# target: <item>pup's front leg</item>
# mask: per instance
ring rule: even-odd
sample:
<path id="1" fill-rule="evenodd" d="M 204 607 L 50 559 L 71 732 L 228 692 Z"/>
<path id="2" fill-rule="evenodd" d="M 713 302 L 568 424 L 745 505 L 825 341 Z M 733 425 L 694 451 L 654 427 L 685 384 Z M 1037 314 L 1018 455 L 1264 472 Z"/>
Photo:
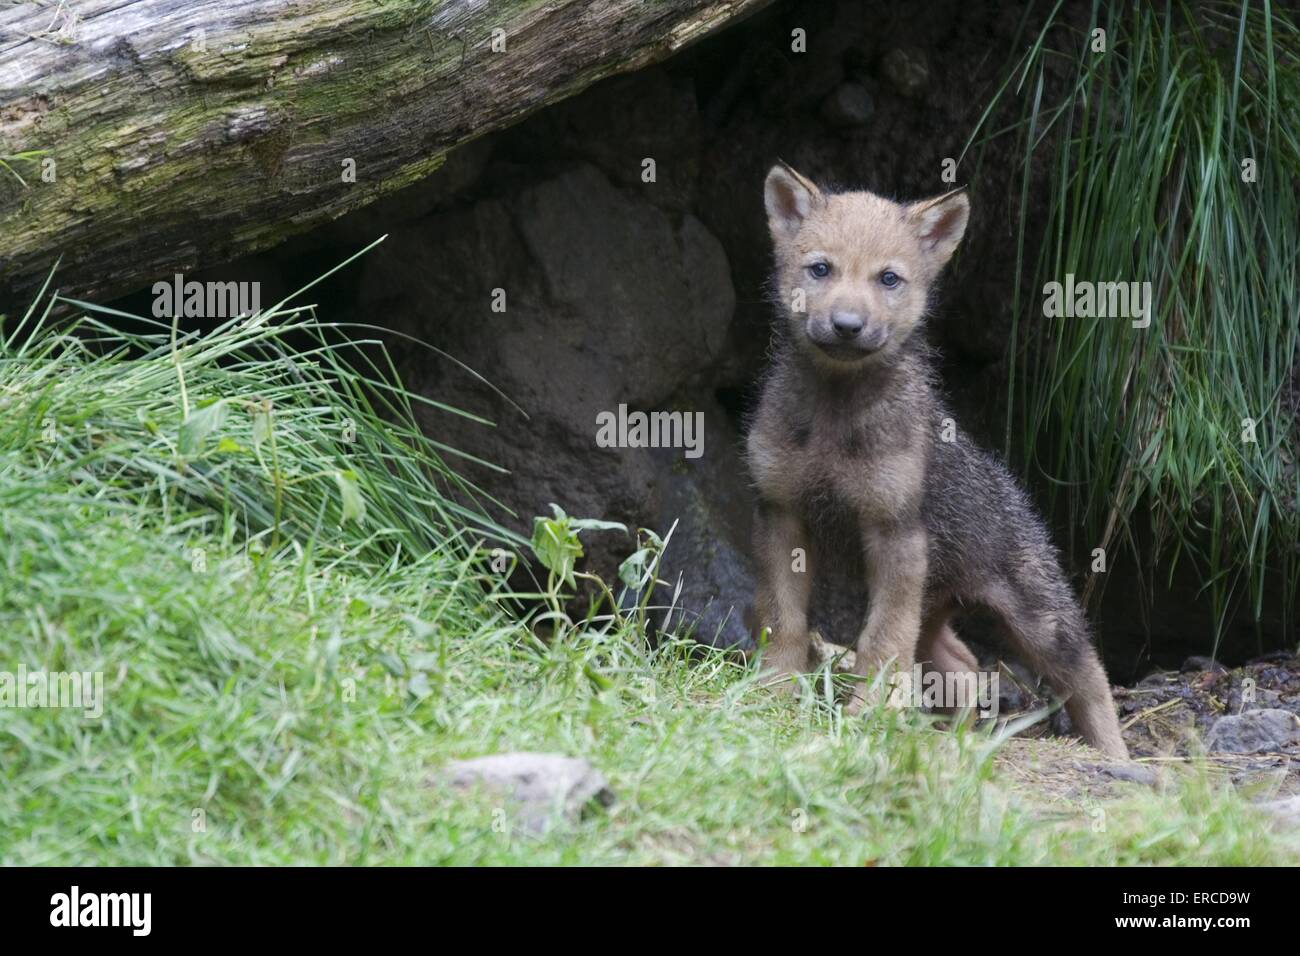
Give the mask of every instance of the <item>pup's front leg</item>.
<path id="1" fill-rule="evenodd" d="M 927 534 L 921 523 L 886 524 L 870 522 L 863 527 L 863 543 L 869 594 L 869 608 L 866 621 L 856 646 L 855 674 L 863 679 L 887 666 L 889 671 L 882 686 L 886 694 L 893 688 L 895 675 L 911 675 L 920 633 L 922 605 L 927 568 Z M 866 679 L 855 682 L 847 712 L 858 713 L 871 695 L 868 689 L 871 681 Z"/>
<path id="2" fill-rule="evenodd" d="M 760 577 L 756 604 L 758 636 L 768 630 L 767 644 L 762 653 L 762 669 L 774 681 L 807 669 L 811 645 L 807 617 L 811 586 L 811 569 L 808 564 L 808 537 L 803 523 L 793 510 L 761 501 L 755 515 L 755 545 Z"/>

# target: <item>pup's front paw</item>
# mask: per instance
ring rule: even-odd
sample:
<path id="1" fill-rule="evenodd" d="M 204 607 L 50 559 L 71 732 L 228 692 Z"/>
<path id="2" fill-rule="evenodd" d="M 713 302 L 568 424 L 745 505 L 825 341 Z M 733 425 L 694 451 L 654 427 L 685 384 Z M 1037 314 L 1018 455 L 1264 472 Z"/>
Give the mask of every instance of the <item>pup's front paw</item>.
<path id="1" fill-rule="evenodd" d="M 775 690 L 791 694 L 797 693 L 798 683 L 795 676 L 802 671 L 788 655 L 776 655 L 764 659 L 760 668 L 759 677 L 760 685 Z"/>
<path id="2" fill-rule="evenodd" d="M 868 707 L 873 709 L 881 704 L 890 709 L 901 710 L 907 706 L 907 699 L 902 687 L 895 681 L 886 684 L 877 677 L 855 681 L 851 688 L 848 700 L 845 705 L 845 713 L 851 716 L 856 716 Z"/>
<path id="3" fill-rule="evenodd" d="M 799 688 L 794 671 L 779 671 L 763 669 L 760 673 L 759 682 L 761 686 L 786 696 L 797 696 Z"/>
<path id="4" fill-rule="evenodd" d="M 786 639 L 777 644 L 769 643 L 762 648 L 760 668 L 761 682 L 766 685 L 795 687 L 794 675 L 808 670 L 809 640 L 790 640 Z"/>
<path id="5" fill-rule="evenodd" d="M 874 707 L 878 702 L 880 694 L 865 682 L 857 682 L 852 687 L 847 701 L 844 708 L 845 713 L 850 716 L 856 716 L 869 706 Z"/>

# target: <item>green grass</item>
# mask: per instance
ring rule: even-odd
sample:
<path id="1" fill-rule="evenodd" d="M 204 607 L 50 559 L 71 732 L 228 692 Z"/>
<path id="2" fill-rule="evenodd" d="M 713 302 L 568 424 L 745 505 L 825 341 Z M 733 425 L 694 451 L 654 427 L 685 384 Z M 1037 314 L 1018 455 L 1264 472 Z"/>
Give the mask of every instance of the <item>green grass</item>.
<path id="1" fill-rule="evenodd" d="M 1296 840 L 1271 835 L 1242 799 L 1194 769 L 1175 776 L 1166 794 L 1137 790 L 1107 805 L 1103 832 L 1086 801 L 1049 801 L 1013 788 L 994 768 L 995 745 L 984 734 L 938 732 L 911 715 L 885 710 L 845 720 L 823 675 L 800 701 L 758 688 L 750 665 L 679 639 L 648 649 L 637 611 L 613 615 L 603 603 L 577 621 L 560 610 L 577 535 L 621 533 L 554 518 L 537 526 L 555 572 L 538 592 L 550 640 L 536 638 L 486 559 L 489 547 L 526 547 L 453 498 L 474 497 L 447 465 L 451 453 L 413 427 L 411 403 L 380 359 L 360 374 L 364 356 L 306 310 L 281 309 L 248 326 L 228 324 L 201 337 L 120 334 L 90 314 L 71 335 L 36 313 L 0 325 L 0 668 L 103 672 L 106 710 L 99 720 L 59 709 L 0 709 L 0 864 L 836 863 L 851 864 L 1270 863 L 1296 860 Z M 460 794 L 426 783 L 447 760 L 522 748 L 585 756 L 609 777 L 618 802 L 535 838 L 500 822 L 498 797 Z M 641 532 L 642 560 L 628 564 L 628 581 L 654 573 L 655 537 Z"/>
<path id="2" fill-rule="evenodd" d="M 1002 97 L 1012 90 L 1020 98 L 1021 118 L 1011 128 L 1020 143 L 1018 258 L 1006 442 L 1064 503 L 1087 548 L 1125 546 L 1147 574 L 1173 573 L 1178 560 L 1191 561 L 1203 581 L 1216 646 L 1232 610 L 1243 605 L 1259 620 L 1267 588 L 1278 587 L 1282 614 L 1293 614 L 1300 577 L 1300 433 L 1296 389 L 1300 387 L 1300 152 L 1300 31 L 1292 13 L 1245 0 L 1226 3 L 1095 4 L 1084 34 L 1061 23 L 1059 3 L 988 108 L 976 135 L 982 140 L 1008 132 L 987 129 Z M 1151 282 L 1155 312 L 1148 329 L 1135 329 L 1123 318 L 1044 318 L 1042 287 L 1071 273 L 1079 280 Z M 1031 228 L 1026 215 L 1032 190 L 1046 194 L 1049 214 L 1042 234 Z M 1093 50 L 1093 29 L 1105 29 L 1105 52 Z M 1254 182 L 1242 180 L 1245 159 L 1254 160 Z"/>

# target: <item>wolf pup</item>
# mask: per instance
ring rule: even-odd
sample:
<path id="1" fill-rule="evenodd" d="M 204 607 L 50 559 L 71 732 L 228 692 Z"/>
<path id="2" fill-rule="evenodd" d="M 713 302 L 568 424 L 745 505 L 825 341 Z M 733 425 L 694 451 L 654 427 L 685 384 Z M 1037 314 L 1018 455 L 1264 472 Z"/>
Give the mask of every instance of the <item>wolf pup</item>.
<path id="1" fill-rule="evenodd" d="M 869 609 L 856 643 L 856 671 L 861 677 L 887 666 L 908 674 L 917 661 L 943 672 L 972 673 L 978 661 L 950 627 L 950 617 L 963 608 L 983 607 L 997 619 L 1011 647 L 1064 697 L 1072 723 L 1085 740 L 1112 758 L 1127 759 L 1105 671 L 1091 642 L 1089 627 L 1040 518 L 1003 465 L 957 432 L 936 391 L 928 349 L 918 332 L 934 282 L 961 240 L 968 221 L 969 202 L 963 191 L 904 205 L 866 192 L 825 192 L 783 163 L 771 170 L 765 182 L 765 204 L 775 248 L 774 293 L 779 309 L 773 361 L 748 438 L 747 459 L 758 495 L 755 541 L 760 576 L 755 624 L 768 634 L 762 660 L 773 681 L 809 667 L 809 604 L 817 558 L 808 528 L 834 513 L 862 545 Z M 864 704 L 866 681 L 858 681 L 849 708 L 854 713 Z"/>

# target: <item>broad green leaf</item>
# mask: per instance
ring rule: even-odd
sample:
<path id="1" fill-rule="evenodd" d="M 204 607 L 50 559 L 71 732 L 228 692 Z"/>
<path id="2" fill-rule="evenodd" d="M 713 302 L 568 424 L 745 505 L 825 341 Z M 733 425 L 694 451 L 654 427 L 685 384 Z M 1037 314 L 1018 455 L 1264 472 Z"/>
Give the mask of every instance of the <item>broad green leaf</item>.
<path id="1" fill-rule="evenodd" d="M 551 572 L 571 587 L 576 583 L 573 575 L 577 559 L 583 556 L 583 550 L 576 533 L 570 526 L 568 518 L 545 518 L 535 517 L 531 547 L 538 560 Z"/>
<path id="2" fill-rule="evenodd" d="M 638 588 L 646 575 L 654 553 L 651 548 L 640 548 L 621 563 L 618 572 L 620 580 L 630 588 Z"/>
<path id="3" fill-rule="evenodd" d="M 583 519 L 569 518 L 569 524 L 575 531 L 592 530 L 604 531 L 606 530 L 627 532 L 627 527 L 622 523 L 592 519 Z"/>
<path id="4" fill-rule="evenodd" d="M 256 449 L 260 449 L 262 445 L 271 439 L 271 413 L 269 407 L 259 407 L 252 414 L 252 440 Z"/>
<path id="5" fill-rule="evenodd" d="M 535 518 L 531 547 L 538 560 L 550 571 L 571 587 L 575 584 L 574 572 L 577 560 L 583 556 L 584 552 L 578 537 L 579 532 L 585 530 L 614 530 L 626 532 L 626 526 L 620 523 L 591 519 L 570 518 L 557 503 L 550 504 L 554 517 L 549 519 L 539 516 Z"/>
<path id="6" fill-rule="evenodd" d="M 349 469 L 335 471 L 334 476 L 340 492 L 342 503 L 342 513 L 341 524 L 350 520 L 355 520 L 359 523 L 364 520 L 366 510 L 365 501 L 360 491 L 356 473 Z"/>
<path id="7" fill-rule="evenodd" d="M 438 669 L 440 662 L 440 655 L 432 652 L 418 652 L 407 656 L 406 661 L 408 667 L 413 671 L 430 671 Z"/>
<path id="8" fill-rule="evenodd" d="M 410 693 L 417 698 L 422 700 L 430 696 L 433 692 L 427 674 L 420 672 L 415 672 L 407 683 L 407 688 Z"/>
<path id="9" fill-rule="evenodd" d="M 180 428 L 178 447 L 181 454 L 188 457 L 199 454 L 206 440 L 224 424 L 227 408 L 225 400 L 214 400 L 192 411 Z"/>

